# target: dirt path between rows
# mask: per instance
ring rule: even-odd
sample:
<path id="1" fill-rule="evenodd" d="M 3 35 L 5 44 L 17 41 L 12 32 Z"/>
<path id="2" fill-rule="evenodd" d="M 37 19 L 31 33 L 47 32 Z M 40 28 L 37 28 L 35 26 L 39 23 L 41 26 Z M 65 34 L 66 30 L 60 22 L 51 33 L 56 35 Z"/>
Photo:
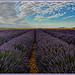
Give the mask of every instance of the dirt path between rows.
<path id="1" fill-rule="evenodd" d="M 36 49 L 35 51 L 36 44 L 34 42 L 34 49 L 32 53 L 32 55 L 29 61 L 30 63 L 30 73 L 39 73 L 37 64 L 35 59 L 35 55 Z"/>

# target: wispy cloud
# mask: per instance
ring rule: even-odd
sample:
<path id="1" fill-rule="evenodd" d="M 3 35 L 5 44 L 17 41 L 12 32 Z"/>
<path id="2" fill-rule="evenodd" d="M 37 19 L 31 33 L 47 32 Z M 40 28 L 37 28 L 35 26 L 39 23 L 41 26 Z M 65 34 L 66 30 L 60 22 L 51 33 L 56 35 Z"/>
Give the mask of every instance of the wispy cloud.
<path id="1" fill-rule="evenodd" d="M 9 24 L 19 24 L 20 22 L 23 23 L 21 22 L 27 18 L 27 17 L 36 13 L 34 20 L 41 21 L 42 21 L 53 18 L 60 18 L 58 17 L 62 16 L 66 14 L 66 11 L 63 11 L 61 12 L 62 9 L 67 7 L 68 6 L 68 10 L 72 9 L 74 12 L 75 8 L 75 7 L 69 7 L 71 5 L 75 5 L 75 2 L 70 2 L 64 1 L 60 2 L 56 1 L 58 2 L 55 2 L 51 1 L 53 2 L 47 1 L 22 1 L 18 3 L 18 1 L 14 1 L 16 2 L 0 2 L 0 23 Z M 65 19 L 70 18 L 73 16 L 68 16 L 70 17 L 62 18 Z M 48 16 L 45 16 L 46 15 Z"/>
<path id="2" fill-rule="evenodd" d="M 64 18 L 62 19 L 66 19 L 74 17 L 75 16 L 69 16 Z"/>
<path id="3" fill-rule="evenodd" d="M 75 10 L 75 7 L 72 7 L 72 10 Z"/>
<path id="4" fill-rule="evenodd" d="M 33 20 L 42 21 L 47 21 L 48 19 L 61 17 L 62 16 L 67 13 L 66 12 L 62 13 L 60 15 L 60 13 L 47 17 L 46 17 L 39 15 L 35 16 L 35 19 Z"/>
<path id="5" fill-rule="evenodd" d="M 19 23 L 11 24 L 9 24 L 5 23 L 7 24 L 1 23 L 0 24 L 0 28 L 4 27 L 7 28 L 31 28 L 32 26 L 26 22 L 25 23 L 21 22 L 17 22 Z"/>
<path id="6" fill-rule="evenodd" d="M 37 21 L 42 21 L 46 20 L 46 18 L 42 16 L 38 15 L 36 16 L 35 16 L 34 20 Z"/>
<path id="7" fill-rule="evenodd" d="M 31 15 L 29 13 L 32 13 L 30 11 L 26 10 L 27 12 L 26 12 L 27 14 L 25 14 L 24 12 L 21 13 L 21 11 L 19 10 L 18 9 L 20 8 L 18 5 L 16 6 L 16 4 L 17 2 L 15 1 L 14 2 L 0 2 L 0 23 L 3 23 L 3 24 L 16 24 L 16 23 L 20 23 L 22 20 L 24 20 L 25 18 L 27 18 L 28 15 Z M 18 14 L 18 11 L 20 11 L 20 14 Z M 17 9 L 17 10 L 16 9 Z M 17 10 L 18 10 L 18 11 Z"/>
<path id="8" fill-rule="evenodd" d="M 36 11 L 37 14 L 39 14 L 40 16 L 37 16 L 36 14 L 35 19 L 34 20 L 43 21 L 48 19 L 51 19 L 51 18 L 59 18 L 60 16 L 63 16 L 64 14 L 66 14 L 66 11 L 63 11 L 61 12 L 61 10 L 63 10 L 64 8 L 66 8 L 66 10 L 70 10 L 71 9 L 74 10 L 74 7 L 69 7 L 70 5 L 75 5 L 75 3 L 74 2 L 66 2 L 66 1 L 65 2 L 40 2 L 40 3 L 37 3 L 39 5 L 34 8 L 33 8 L 34 11 Z M 48 16 L 44 17 L 45 15 L 48 14 Z M 41 18 L 42 16 L 43 18 Z M 47 7 L 47 8 L 46 7 Z M 43 9 L 42 9 L 43 8 Z M 45 8 L 46 8 L 46 9 Z M 56 13 L 57 12 L 57 13 Z"/>
<path id="9" fill-rule="evenodd" d="M 65 12 L 61 14 L 59 13 L 52 16 L 46 18 L 57 18 L 64 15 L 65 14 L 67 13 Z"/>
<path id="10" fill-rule="evenodd" d="M 15 15 L 17 15 L 15 9 L 15 3 L 17 2 L 0 2 L 0 22 L 3 23 L 11 23 L 14 19 L 14 18 L 18 17 Z"/>

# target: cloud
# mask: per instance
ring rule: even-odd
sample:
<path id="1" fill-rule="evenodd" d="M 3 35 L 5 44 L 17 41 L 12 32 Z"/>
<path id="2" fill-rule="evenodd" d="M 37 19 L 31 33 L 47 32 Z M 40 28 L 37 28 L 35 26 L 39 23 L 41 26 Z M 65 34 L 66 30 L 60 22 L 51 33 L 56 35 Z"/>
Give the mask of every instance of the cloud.
<path id="1" fill-rule="evenodd" d="M 65 12 L 63 13 L 59 14 L 61 13 L 59 13 L 52 16 L 46 17 L 38 15 L 34 17 L 36 18 L 33 20 L 40 21 L 45 21 L 46 20 L 47 22 L 48 19 L 61 17 L 62 16 L 67 13 Z"/>
<path id="2" fill-rule="evenodd" d="M 41 14 L 44 15 L 48 13 L 50 14 L 54 13 L 54 12 L 59 10 L 64 7 L 66 7 L 65 3 L 67 2 L 46 2 L 36 1 L 38 2 L 30 1 L 31 2 L 27 1 L 28 2 L 24 1 L 26 2 L 22 1 L 22 5 L 23 4 L 19 9 L 22 13 L 22 15 L 33 15 L 36 11 L 37 14 Z M 43 10 L 42 11 L 42 7 L 44 9 L 45 8 L 47 9 Z M 49 8 L 46 8 L 47 6 Z"/>
<path id="3" fill-rule="evenodd" d="M 64 15 L 63 13 L 65 13 L 63 11 L 61 12 L 62 9 L 67 7 L 68 5 L 69 9 L 68 7 L 68 11 L 70 9 L 75 10 L 75 7 L 71 7 L 73 8 L 69 7 L 71 5 L 75 5 L 75 2 L 71 2 L 63 1 L 61 2 L 57 1 L 55 2 L 51 1 L 53 2 L 47 1 L 24 1 L 18 2 L 20 1 L 13 1 L 15 2 L 11 1 L 13 2 L 0 2 L 0 23 L 4 23 L 4 24 L 8 23 L 6 24 L 12 24 L 19 23 L 27 18 L 28 16 L 33 15 L 36 13 L 34 20 L 41 21 L 45 20 L 49 18 L 49 19 L 52 18 L 57 18 Z M 46 17 L 44 16 L 48 14 L 50 16 L 46 16 Z M 57 14 L 56 12 L 57 10 Z"/>
<path id="4" fill-rule="evenodd" d="M 66 19 L 74 17 L 75 16 L 69 16 L 64 18 L 62 19 Z"/>
<path id="5" fill-rule="evenodd" d="M 9 24 L 20 23 L 21 21 L 25 19 L 30 15 L 32 15 L 33 11 L 29 10 L 31 9 L 26 9 L 25 12 L 21 12 L 19 15 L 18 12 L 19 10 L 17 9 L 21 8 L 17 5 L 16 7 L 17 2 L 0 2 L 0 23 L 2 23 L 7 24 L 5 23 Z M 18 11 L 17 12 L 17 10 L 18 10 Z"/>
<path id="6" fill-rule="evenodd" d="M 36 8 L 38 9 L 35 9 L 37 13 L 42 13 L 42 15 L 44 15 L 48 13 L 51 14 L 56 11 L 60 11 L 60 9 L 65 8 L 63 7 L 67 7 L 65 6 L 69 4 L 66 2 L 44 2 L 42 3 L 41 1 L 39 5 L 38 3 L 39 7 Z M 49 7 L 44 10 L 40 9 L 42 8 L 46 8 L 44 7 Z"/>
<path id="7" fill-rule="evenodd" d="M 61 14 L 60 13 L 56 14 L 54 16 L 46 17 L 49 18 L 57 18 L 64 15 L 65 14 L 67 13 L 65 12 Z"/>
<path id="8" fill-rule="evenodd" d="M 0 22 L 3 23 L 10 23 L 14 21 L 14 18 L 17 18 L 17 14 L 15 13 L 17 13 L 15 9 L 15 3 L 17 2 L 0 2 Z"/>
<path id="9" fill-rule="evenodd" d="M 21 22 L 20 23 L 10 24 L 6 24 L 0 23 L 0 28 L 32 28 L 32 26 L 26 22 L 25 23 Z"/>
<path id="10" fill-rule="evenodd" d="M 38 15 L 34 17 L 36 18 L 33 20 L 41 21 L 45 21 L 46 20 L 47 22 L 48 19 L 61 17 L 62 16 L 66 14 L 66 12 L 62 13 L 60 13 L 47 17 L 42 16 Z"/>
<path id="11" fill-rule="evenodd" d="M 65 10 L 70 10 L 70 9 L 74 10 L 74 7 L 70 7 L 70 5 L 75 5 L 75 3 L 74 2 L 70 2 L 64 1 L 60 2 L 56 1 L 58 2 L 41 2 L 37 4 L 39 5 L 32 10 L 36 11 L 37 15 L 35 16 L 34 20 L 41 21 L 42 21 L 52 18 L 57 18 L 64 15 L 65 13 L 66 15 L 66 11 L 61 11 L 65 8 L 67 9 Z M 45 17 L 43 16 L 48 15 Z M 57 13 L 56 14 L 56 12 L 57 12 Z M 38 16 L 39 15 L 41 16 Z M 42 17 L 44 18 L 41 18 Z"/>
<path id="12" fill-rule="evenodd" d="M 36 18 L 33 20 L 38 21 L 42 21 L 46 20 L 45 17 L 38 15 L 34 17 Z"/>
<path id="13" fill-rule="evenodd" d="M 72 7 L 72 10 L 75 10 L 75 7 Z"/>

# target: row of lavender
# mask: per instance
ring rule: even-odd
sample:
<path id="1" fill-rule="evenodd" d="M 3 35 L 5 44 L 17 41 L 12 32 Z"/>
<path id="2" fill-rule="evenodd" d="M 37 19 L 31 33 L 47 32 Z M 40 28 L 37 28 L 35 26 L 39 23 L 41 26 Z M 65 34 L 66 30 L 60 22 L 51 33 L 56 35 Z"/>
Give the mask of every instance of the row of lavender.
<path id="1" fill-rule="evenodd" d="M 68 43 L 68 44 L 72 44 L 75 45 L 75 35 L 74 35 L 75 34 L 75 31 L 74 30 L 71 30 L 71 31 L 70 30 L 42 30 L 44 32 L 56 38 L 58 38 Z M 70 31 L 70 32 L 69 32 Z M 72 33 L 73 33 L 73 34 Z"/>
<path id="2" fill-rule="evenodd" d="M 28 73 L 30 69 L 29 68 L 29 59 L 31 55 L 33 49 L 34 39 L 34 32 L 36 31 L 32 30 L 22 35 L 12 39 L 6 43 L 2 44 L 2 46 L 0 46 L 0 73 Z"/>
<path id="3" fill-rule="evenodd" d="M 3 43 L 7 42 L 11 39 L 21 35 L 31 30 L 1 30 L 0 35 L 0 45 L 4 44 Z"/>
<path id="4" fill-rule="evenodd" d="M 70 34 L 75 35 L 75 30 L 56 30 L 54 31 L 66 34 Z"/>
<path id="5" fill-rule="evenodd" d="M 40 73 L 75 73 L 75 48 L 71 43 L 69 46 L 69 44 L 65 42 L 60 40 L 61 39 L 55 38 L 53 37 L 48 34 L 44 33 L 45 32 L 39 31 L 37 29 L 36 34 L 36 58 L 39 70 Z"/>
<path id="6" fill-rule="evenodd" d="M 60 29 L 62 30 L 56 29 L 41 29 L 42 31 L 53 32 L 57 32 L 66 34 L 70 34 L 75 35 L 75 30 L 66 30 Z"/>

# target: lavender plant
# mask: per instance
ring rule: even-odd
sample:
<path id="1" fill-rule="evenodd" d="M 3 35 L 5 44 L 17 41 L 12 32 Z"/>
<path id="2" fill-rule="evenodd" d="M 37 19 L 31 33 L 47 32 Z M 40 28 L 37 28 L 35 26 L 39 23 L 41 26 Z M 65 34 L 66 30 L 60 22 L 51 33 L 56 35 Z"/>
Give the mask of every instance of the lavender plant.
<path id="1" fill-rule="evenodd" d="M 51 31 L 51 30 L 48 30 L 48 31 L 47 30 L 43 31 L 56 38 L 58 38 L 68 43 L 68 44 L 72 44 L 75 45 L 75 35 L 69 34 L 69 33 L 60 33 L 61 31 L 60 30 L 57 31 L 57 30 L 53 30 Z M 58 32 L 59 31 L 59 32 Z"/>
<path id="2" fill-rule="evenodd" d="M 60 40 L 61 39 L 55 38 L 41 31 L 37 31 L 36 34 L 36 38 L 37 42 L 36 49 L 37 53 L 36 51 L 36 58 L 38 65 L 40 74 L 41 73 L 75 73 L 75 47 L 71 44 L 70 46 L 69 44 L 65 42 Z"/>
<path id="3" fill-rule="evenodd" d="M 2 30 L 4 31 L 0 32 L 0 45 L 1 45 L 5 42 L 9 41 L 11 39 L 21 35 L 27 32 L 28 31 L 30 30 Z"/>
<path id="4" fill-rule="evenodd" d="M 31 31 L 30 31 L 22 35 L 12 39 L 6 43 L 2 44 L 2 46 L 0 46 L 0 73 L 28 73 L 30 69 L 29 68 L 29 59 L 31 55 L 33 49 L 34 39 L 34 30 L 33 30 Z"/>
<path id="5" fill-rule="evenodd" d="M 75 30 L 58 30 L 55 32 L 59 32 L 64 34 L 68 34 L 75 35 Z"/>

